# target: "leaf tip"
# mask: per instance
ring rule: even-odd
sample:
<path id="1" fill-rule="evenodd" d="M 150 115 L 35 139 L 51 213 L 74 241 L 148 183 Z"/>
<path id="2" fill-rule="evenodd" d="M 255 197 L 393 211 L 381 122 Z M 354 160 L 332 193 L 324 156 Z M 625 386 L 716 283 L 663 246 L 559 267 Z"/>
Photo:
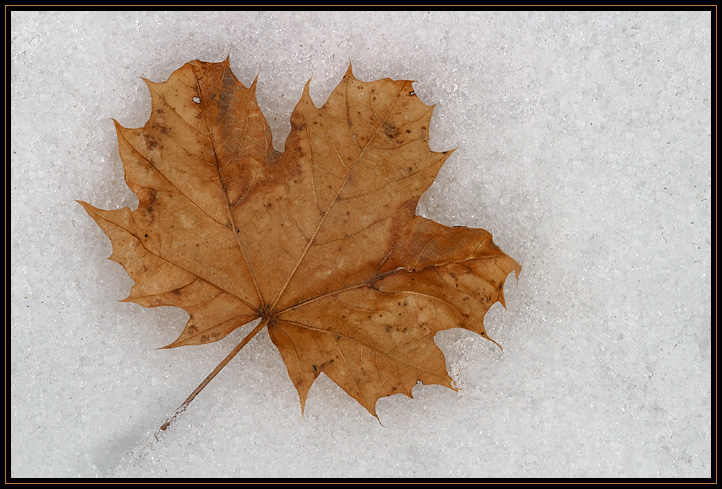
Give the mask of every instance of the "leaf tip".
<path id="1" fill-rule="evenodd" d="M 260 74 L 260 68 L 256 75 L 249 88 L 250 94 L 255 97 L 256 93 L 258 79 Z"/>
<path id="2" fill-rule="evenodd" d="M 376 419 L 378 423 L 382 426 L 384 425 L 382 424 L 374 406 L 372 411 L 370 408 L 369 411 Z"/>
<path id="3" fill-rule="evenodd" d="M 501 351 L 503 354 L 503 347 L 497 342 L 491 338 L 484 332 L 481 333 L 484 338 L 490 341 L 496 345 Z"/>
<path id="4" fill-rule="evenodd" d="M 142 80 L 145 83 L 149 90 L 150 92 L 151 87 L 155 85 L 155 83 L 145 77 L 139 76 L 138 78 Z"/>
<path id="5" fill-rule="evenodd" d="M 440 152 L 437 152 L 437 154 L 439 154 L 443 157 L 443 161 L 446 161 L 458 148 L 457 146 L 456 148 L 452 148 L 452 149 Z"/>
<path id="6" fill-rule="evenodd" d="M 503 289 L 502 287 L 499 291 L 499 296 L 498 300 L 504 308 L 504 309 L 508 309 L 506 305 L 505 300 Z"/>
<path id="7" fill-rule="evenodd" d="M 112 118 L 111 118 L 117 133 L 119 133 L 123 130 L 126 128 L 120 124 L 116 119 Z"/>
<path id="8" fill-rule="evenodd" d="M 349 78 L 354 78 L 352 68 L 352 64 L 350 60 L 348 66 L 348 67 L 344 75 L 344 78 L 351 77 Z"/>
<path id="9" fill-rule="evenodd" d="M 88 203 L 84 201 L 79 200 L 75 200 L 78 204 L 82 206 L 87 213 L 92 217 L 96 214 L 95 212 L 97 209 L 95 207 Z"/>
<path id="10" fill-rule="evenodd" d="M 304 86 L 302 94 L 302 99 L 306 99 L 311 100 L 310 93 L 310 87 L 311 79 L 310 77 Z"/>

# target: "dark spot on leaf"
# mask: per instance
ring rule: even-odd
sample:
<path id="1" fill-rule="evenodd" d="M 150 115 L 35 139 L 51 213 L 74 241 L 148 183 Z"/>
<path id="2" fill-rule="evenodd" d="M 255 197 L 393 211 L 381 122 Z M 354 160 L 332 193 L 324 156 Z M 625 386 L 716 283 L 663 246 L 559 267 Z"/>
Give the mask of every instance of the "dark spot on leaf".
<path id="1" fill-rule="evenodd" d="M 399 131 L 397 127 L 393 124 L 389 122 L 385 122 L 382 127 L 383 130 L 387 137 L 391 138 L 395 138 L 399 135 Z"/>

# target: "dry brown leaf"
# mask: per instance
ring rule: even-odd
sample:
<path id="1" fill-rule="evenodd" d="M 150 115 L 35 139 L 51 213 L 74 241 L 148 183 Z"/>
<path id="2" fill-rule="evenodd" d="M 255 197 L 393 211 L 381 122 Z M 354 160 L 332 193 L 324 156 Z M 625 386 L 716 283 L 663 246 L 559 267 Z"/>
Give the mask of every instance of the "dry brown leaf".
<path id="1" fill-rule="evenodd" d="M 311 384 L 323 372 L 375 416 L 377 399 L 398 393 L 409 395 L 418 381 L 452 387 L 444 356 L 433 340 L 436 332 L 456 327 L 468 329 L 486 337 L 482 317 L 497 300 L 503 302 L 503 283 L 508 274 L 522 268 L 494 244 L 486 230 L 445 226 L 414 214 L 417 203 L 451 152 L 432 152 L 427 141 L 432 109 L 416 98 L 411 81 L 358 81 L 349 69 L 321 109 L 310 99 L 308 82 L 291 117 L 291 131 L 282 154 L 273 149 L 270 129 L 257 104 L 254 83 L 246 89 L 229 69 L 229 62 L 208 63 L 195 60 L 183 66 L 162 83 L 146 82 L 152 95 L 152 114 L 144 127 L 130 130 L 115 122 L 127 183 L 139 199 L 138 209 L 102 210 L 80 202 L 113 242 L 111 259 L 123 265 L 135 283 L 127 300 L 147 307 L 172 306 L 184 308 L 191 316 L 181 336 L 167 347 L 198 345 L 216 341 L 257 318 L 262 320 L 183 406 L 263 327 L 279 350 L 304 407 Z"/>

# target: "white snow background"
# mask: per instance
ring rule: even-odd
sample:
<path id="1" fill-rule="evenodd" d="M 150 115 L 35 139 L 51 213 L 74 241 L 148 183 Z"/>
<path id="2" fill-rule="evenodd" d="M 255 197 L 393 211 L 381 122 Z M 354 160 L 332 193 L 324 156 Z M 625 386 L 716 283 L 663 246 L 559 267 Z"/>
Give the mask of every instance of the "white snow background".
<path id="1" fill-rule="evenodd" d="M 56 477 L 710 477 L 711 473 L 711 174 L 711 15 L 704 12 L 469 13 L 229 12 L 142 13 L 14 12 L 11 18 L 11 476 Z M 156 442 L 152 434 L 248 330 L 239 330 L 211 346 L 157 350 L 177 338 L 188 317 L 180 308 L 149 309 L 117 301 L 126 297 L 133 282 L 119 265 L 109 261 L 111 242 L 74 199 L 85 200 L 101 208 L 135 207 L 138 201 L 125 184 L 111 117 L 128 127 L 142 126 L 150 113 L 150 96 L 139 75 L 160 82 L 189 60 L 222 61 L 228 54 L 236 76 L 247 86 L 259 72 L 258 99 L 280 150 L 290 129 L 289 116 L 310 77 L 312 99 L 320 106 L 342 77 L 350 60 L 358 79 L 411 79 L 422 102 L 437 104 L 430 131 L 432 150 L 458 148 L 420 202 L 418 212 L 444 224 L 487 228 L 501 248 L 524 266 L 518 283 L 510 275 L 505 290 L 508 311 L 497 303 L 486 317 L 487 330 L 505 352 L 479 336 L 457 329 L 436 335 L 460 392 L 418 384 L 412 400 L 399 394 L 378 401 L 380 422 L 323 375 L 311 390 L 304 414 L 277 350 L 262 331 L 193 402 L 185 414 Z"/>

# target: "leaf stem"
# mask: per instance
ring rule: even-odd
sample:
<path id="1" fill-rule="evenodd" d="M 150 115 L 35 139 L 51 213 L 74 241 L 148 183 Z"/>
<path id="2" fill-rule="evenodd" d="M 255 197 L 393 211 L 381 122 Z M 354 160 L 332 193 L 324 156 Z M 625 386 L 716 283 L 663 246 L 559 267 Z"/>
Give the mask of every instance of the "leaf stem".
<path id="1" fill-rule="evenodd" d="M 246 344 L 268 324 L 269 319 L 265 318 L 218 364 L 215 368 L 198 386 L 175 412 L 167 420 L 159 429 L 156 433 L 156 440 L 160 433 L 165 431 L 178 416 L 183 413 L 191 402 L 206 386 L 233 358 Z"/>

